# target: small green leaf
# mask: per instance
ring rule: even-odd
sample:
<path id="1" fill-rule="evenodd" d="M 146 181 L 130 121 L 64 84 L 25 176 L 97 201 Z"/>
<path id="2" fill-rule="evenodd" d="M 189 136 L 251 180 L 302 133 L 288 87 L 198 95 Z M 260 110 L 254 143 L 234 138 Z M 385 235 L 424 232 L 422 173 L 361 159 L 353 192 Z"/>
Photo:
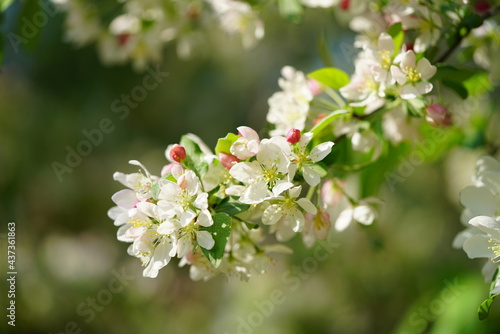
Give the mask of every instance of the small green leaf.
<path id="1" fill-rule="evenodd" d="M 446 65 L 438 65 L 437 68 L 438 68 L 437 72 L 432 79 L 432 81 L 439 80 L 447 87 L 456 92 L 462 99 L 466 99 L 469 95 L 474 96 L 478 96 L 484 94 L 492 89 L 492 85 L 487 72 L 480 70 L 468 68 L 458 68 Z"/>
<path id="2" fill-rule="evenodd" d="M 204 254 L 211 263 L 214 268 L 218 268 L 222 261 L 224 255 L 225 247 L 229 237 L 231 229 L 231 219 L 229 215 L 220 211 L 213 216 L 213 225 L 203 229 L 210 233 L 214 239 L 215 243 L 212 249 L 208 250 L 201 247 Z"/>
<path id="3" fill-rule="evenodd" d="M 186 135 L 182 136 L 180 141 L 180 145 L 183 146 L 186 151 L 186 160 L 184 163 L 186 167 L 193 170 L 197 175 L 200 179 L 205 174 L 208 169 L 208 163 L 204 160 L 205 156 L 198 144 L 191 139 Z"/>
<path id="4" fill-rule="evenodd" d="M 319 133 L 327 126 L 336 119 L 342 115 L 348 114 L 350 112 L 346 110 L 337 110 L 332 112 L 327 116 L 325 117 L 310 130 L 315 136 Z"/>
<path id="5" fill-rule="evenodd" d="M 226 198 L 215 208 L 215 210 L 218 214 L 220 212 L 225 213 L 230 216 L 233 216 L 241 213 L 247 211 L 250 207 L 250 205 L 242 203 L 238 201 L 237 201 L 234 197 L 230 196 Z"/>
<path id="6" fill-rule="evenodd" d="M 312 72 L 308 74 L 308 77 L 317 81 L 324 85 L 332 88 L 337 90 L 344 86 L 348 84 L 350 80 L 348 74 L 341 70 L 333 67 L 327 67 Z"/>
<path id="7" fill-rule="evenodd" d="M 404 30 L 403 32 L 401 21 L 390 26 L 387 32 L 393 38 L 395 47 L 394 51 L 393 56 L 394 57 L 398 54 L 400 50 L 404 40 Z"/>
<path id="8" fill-rule="evenodd" d="M 230 154 L 230 148 L 235 141 L 240 137 L 232 133 L 227 133 L 226 137 L 218 139 L 218 140 L 217 144 L 215 148 L 215 152 L 217 155 L 222 152 L 225 153 Z"/>
<path id="9" fill-rule="evenodd" d="M 488 318 L 491 306 L 494 300 L 499 294 L 492 294 L 494 295 L 490 295 L 490 297 L 481 303 L 480 307 L 478 309 L 478 314 L 479 320 L 484 320 Z"/>

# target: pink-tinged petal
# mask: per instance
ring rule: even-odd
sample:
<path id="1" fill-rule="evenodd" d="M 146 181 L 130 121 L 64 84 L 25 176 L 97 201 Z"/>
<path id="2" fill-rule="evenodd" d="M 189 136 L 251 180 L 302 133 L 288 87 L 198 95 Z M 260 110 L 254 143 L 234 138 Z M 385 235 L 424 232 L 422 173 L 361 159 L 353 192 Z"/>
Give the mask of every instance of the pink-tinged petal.
<path id="1" fill-rule="evenodd" d="M 314 215 L 317 213 L 317 209 L 316 207 L 309 199 L 305 198 L 300 198 L 297 202 L 301 208 L 305 210 L 308 213 Z"/>
<path id="2" fill-rule="evenodd" d="M 492 236 L 495 239 L 500 243 L 500 223 L 493 218 L 488 216 L 477 216 L 479 217 L 475 217 L 469 221 L 469 224 L 478 228 Z"/>
<path id="3" fill-rule="evenodd" d="M 253 140 L 258 141 L 260 140 L 259 137 L 258 133 L 253 129 L 249 127 L 245 126 L 241 126 L 237 128 L 237 129 L 243 138 L 244 138 L 249 141 Z"/>
<path id="4" fill-rule="evenodd" d="M 276 204 L 274 204 L 265 209 L 262 218 L 262 222 L 267 225 L 273 225 L 277 223 L 283 216 L 283 212 L 282 207 Z"/>
<path id="5" fill-rule="evenodd" d="M 326 240 L 328 236 L 329 232 L 331 228 L 331 222 L 330 215 L 326 212 L 321 212 L 316 215 L 314 219 L 313 232 L 315 236 L 318 240 Z"/>
<path id="6" fill-rule="evenodd" d="M 437 69 L 437 68 L 430 63 L 428 59 L 424 58 L 421 58 L 417 64 L 416 71 L 422 74 L 422 79 L 427 80 L 431 78 L 436 73 Z"/>
<path id="7" fill-rule="evenodd" d="M 403 73 L 399 67 L 392 65 L 390 68 L 390 70 L 392 77 L 396 80 L 399 85 L 404 85 L 407 81 L 406 75 Z"/>
<path id="8" fill-rule="evenodd" d="M 250 185 L 243 193 L 240 198 L 240 202 L 247 204 L 257 204 L 262 202 L 272 193 L 268 190 L 266 181 Z"/>
<path id="9" fill-rule="evenodd" d="M 420 95 L 420 93 L 416 87 L 411 84 L 406 84 L 401 88 L 400 93 L 401 98 L 406 99 L 413 99 Z"/>
<path id="10" fill-rule="evenodd" d="M 321 179 L 318 173 L 313 169 L 308 166 L 304 166 L 302 170 L 303 176 L 305 180 L 311 187 L 315 187 L 316 186 L 320 183 Z"/>
<path id="11" fill-rule="evenodd" d="M 313 148 L 308 157 L 311 161 L 317 162 L 322 160 L 330 153 L 332 148 L 334 145 L 334 143 L 329 141 L 330 142 L 325 142 L 320 144 Z"/>
<path id="12" fill-rule="evenodd" d="M 340 232 L 344 230 L 352 223 L 353 219 L 353 209 L 351 208 L 347 208 L 340 213 L 335 223 L 335 229 Z"/>
<path id="13" fill-rule="evenodd" d="M 411 50 L 410 50 L 406 52 L 405 52 L 401 61 L 401 68 L 405 69 L 406 68 L 415 68 L 416 66 L 416 57 L 415 53 Z"/>
<path id="14" fill-rule="evenodd" d="M 496 257 L 494 253 L 491 249 L 487 248 L 493 246 L 489 241 L 488 243 L 489 237 L 482 234 L 476 234 L 464 242 L 463 247 L 469 258 L 491 258 Z"/>
<path id="15" fill-rule="evenodd" d="M 420 94 L 423 95 L 428 93 L 432 91 L 433 87 L 433 85 L 429 82 L 425 81 L 421 81 L 417 83 L 416 82 L 415 87 Z"/>
<path id="16" fill-rule="evenodd" d="M 119 191 L 113 195 L 111 199 L 115 203 L 120 207 L 127 209 L 132 209 L 135 205 L 135 203 L 137 199 L 135 192 L 129 189 L 125 189 Z"/>
<path id="17" fill-rule="evenodd" d="M 198 244 L 202 247 L 208 250 L 209 250 L 213 248 L 215 244 L 215 242 L 211 234 L 207 231 L 196 231 L 197 239 Z"/>

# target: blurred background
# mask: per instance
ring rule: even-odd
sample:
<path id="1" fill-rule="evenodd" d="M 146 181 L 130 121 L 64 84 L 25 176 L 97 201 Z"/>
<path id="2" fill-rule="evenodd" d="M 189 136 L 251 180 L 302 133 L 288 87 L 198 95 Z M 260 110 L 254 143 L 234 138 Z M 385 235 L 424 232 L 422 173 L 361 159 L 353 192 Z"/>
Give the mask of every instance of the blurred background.
<path id="1" fill-rule="evenodd" d="M 277 81 L 282 66 L 291 65 L 307 73 L 322 66 L 318 50 L 319 36 L 325 36 L 337 66 L 352 74 L 352 59 L 341 52 L 342 43 L 352 44 L 355 36 L 337 23 L 337 18 L 321 10 L 308 10 L 301 25 L 289 24 L 273 11 L 265 13 L 266 37 L 255 49 L 245 52 L 238 41 L 214 30 L 205 51 L 189 60 L 179 60 L 173 45 L 165 48 L 163 63 L 150 65 L 169 74 L 126 114 L 113 109 L 113 102 L 142 84 L 147 72 L 137 73 L 128 66 L 103 67 L 93 46 L 78 48 L 63 42 L 63 14 L 56 14 L 41 30 L 36 42 L 21 46 L 17 53 L 5 35 L 16 30 L 22 7 L 16 2 L 7 12 L 2 25 L 4 54 L 0 77 L 0 209 L 2 260 L 6 252 L 7 221 L 16 222 L 17 261 L 16 328 L 7 325 L 3 315 L 0 327 L 2 333 L 236 333 L 292 334 L 313 333 L 499 333 L 500 303 L 496 303 L 488 320 L 481 323 L 477 318 L 476 309 L 489 292 L 480 272 L 482 261 L 470 261 L 464 252 L 450 247 L 454 237 L 461 229 L 458 190 L 471 182 L 475 161 L 482 152 L 458 147 L 428 166 L 417 167 L 414 173 L 392 191 L 385 189 L 382 194 L 385 204 L 375 227 L 352 226 L 341 234 L 332 232 L 328 248 L 306 249 L 298 236 L 289 245 L 295 249 L 294 255 L 278 257 L 266 276 L 252 278 L 250 282 L 228 281 L 220 276 L 207 282 L 192 282 L 186 268 L 178 268 L 174 262 L 162 270 L 156 279 L 143 278 L 140 261 L 127 255 L 127 244 L 116 241 L 116 228 L 105 212 L 113 205 L 110 197 L 123 186 L 112 179 L 114 171 L 133 172 L 137 170 L 127 160 L 138 159 L 157 175 L 166 163 L 164 151 L 168 144 L 177 142 L 183 133 L 195 133 L 213 147 L 218 139 L 242 124 L 263 130 L 268 107 L 267 100 L 278 88 Z M 108 130 L 86 156 L 58 175 L 54 166 L 67 165 L 67 154 L 87 139 L 84 134 L 100 127 L 104 118 Z M 8 301 L 2 287 L 1 309 L 5 310 Z M 3 259 L 0 268 L 8 272 Z"/>

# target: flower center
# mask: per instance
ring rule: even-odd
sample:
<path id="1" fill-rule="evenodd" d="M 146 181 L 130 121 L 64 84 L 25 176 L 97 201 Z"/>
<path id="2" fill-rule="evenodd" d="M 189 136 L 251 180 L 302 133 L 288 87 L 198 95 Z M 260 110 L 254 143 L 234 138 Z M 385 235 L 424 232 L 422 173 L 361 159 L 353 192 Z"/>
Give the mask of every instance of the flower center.
<path id="1" fill-rule="evenodd" d="M 405 74 L 409 82 L 414 83 L 420 81 L 423 75 L 414 68 L 415 67 L 405 66 Z"/>
<path id="2" fill-rule="evenodd" d="M 384 69 L 389 69 L 392 63 L 392 52 L 388 51 L 390 50 L 383 49 L 385 50 L 378 51 L 378 53 L 380 57 L 381 68 Z"/>

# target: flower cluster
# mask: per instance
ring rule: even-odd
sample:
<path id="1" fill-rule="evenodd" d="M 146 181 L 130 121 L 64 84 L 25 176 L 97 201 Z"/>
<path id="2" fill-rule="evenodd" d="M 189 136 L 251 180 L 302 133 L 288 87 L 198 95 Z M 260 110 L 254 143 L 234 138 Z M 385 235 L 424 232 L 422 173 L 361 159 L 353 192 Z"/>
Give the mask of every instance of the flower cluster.
<path id="1" fill-rule="evenodd" d="M 117 192 L 112 198 L 116 205 L 107 213 L 118 227 L 118 240 L 132 243 L 127 253 L 141 259 L 145 268 L 143 274 L 147 277 L 156 277 L 159 270 L 168 264 L 173 257 L 181 258 L 180 265 L 189 264 L 192 279 L 207 279 L 219 272 L 248 279 L 252 274 L 265 272 L 270 260 L 268 252 L 288 250 L 279 244 L 261 245 L 264 236 L 262 230 L 265 225 L 279 242 L 288 240 L 297 233 L 315 234 L 317 238 L 325 239 L 328 231 L 323 225 L 306 223 L 312 221 L 323 222 L 321 214 L 311 200 L 311 195 L 304 197 L 304 186 L 309 188 L 309 194 L 319 184 L 322 167 L 317 164 L 331 152 L 333 142 L 315 143 L 312 133 L 302 133 L 297 129 L 291 129 L 286 136 L 276 136 L 261 140 L 255 130 L 248 127 L 238 127 L 239 134 L 230 134 L 218 141 L 215 154 L 195 135 L 184 136 L 179 144 L 168 146 L 165 157 L 172 162 L 163 168 L 160 177 L 154 176 L 141 164 L 134 160 L 129 163 L 142 167 L 140 172 L 129 174 L 115 173 L 113 178 L 129 188 Z"/>
<path id="2" fill-rule="evenodd" d="M 462 214 L 461 221 L 468 227 L 458 234 L 453 243 L 455 248 L 463 248 L 470 258 L 485 258 L 490 259 L 483 268 L 483 273 L 487 282 L 493 282 L 491 290 L 491 294 L 495 294 L 500 293 L 500 278 L 497 273 L 500 260 L 500 162 L 489 156 L 484 156 L 478 159 L 474 184 L 463 189 L 460 195 L 460 201 L 465 208 Z"/>
<path id="3" fill-rule="evenodd" d="M 96 4 L 83 0 L 51 0 L 60 8 L 67 12 L 66 25 L 66 39 L 79 46 L 94 42 L 97 44 L 100 57 L 105 64 L 119 64 L 132 61 L 135 69 L 142 70 L 149 62 L 160 62 L 162 55 L 162 50 L 165 44 L 177 39 L 177 51 L 179 56 L 185 58 L 191 56 L 195 48 L 201 45 L 206 39 L 204 35 L 210 26 L 217 25 L 225 32 L 230 35 L 240 36 L 244 47 L 249 48 L 264 36 L 264 27 L 256 12 L 247 2 L 236 0 L 178 1 L 152 0 L 146 1 L 130 0 L 120 1 L 124 3 L 104 10 Z"/>

